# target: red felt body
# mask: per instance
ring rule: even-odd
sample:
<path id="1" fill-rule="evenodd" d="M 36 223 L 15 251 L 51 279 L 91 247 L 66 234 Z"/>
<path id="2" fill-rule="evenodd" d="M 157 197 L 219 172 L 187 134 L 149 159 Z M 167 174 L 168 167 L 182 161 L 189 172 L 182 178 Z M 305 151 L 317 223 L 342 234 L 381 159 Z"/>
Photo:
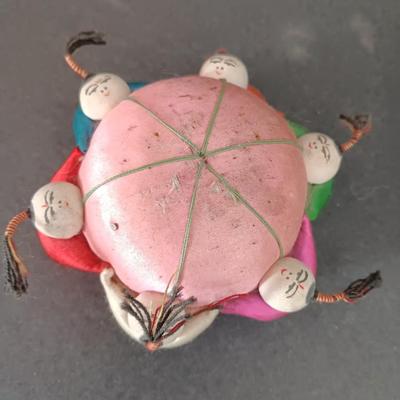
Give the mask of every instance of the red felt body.
<path id="1" fill-rule="evenodd" d="M 69 239 L 57 239 L 46 236 L 38 232 L 39 239 L 44 249 L 49 256 L 59 264 L 85 271 L 99 273 L 108 264 L 95 255 L 90 248 L 84 235 L 81 233 Z M 64 163 L 51 179 L 51 182 L 66 181 L 77 185 L 77 177 L 79 168 L 84 154 L 76 147 L 68 157 Z"/>

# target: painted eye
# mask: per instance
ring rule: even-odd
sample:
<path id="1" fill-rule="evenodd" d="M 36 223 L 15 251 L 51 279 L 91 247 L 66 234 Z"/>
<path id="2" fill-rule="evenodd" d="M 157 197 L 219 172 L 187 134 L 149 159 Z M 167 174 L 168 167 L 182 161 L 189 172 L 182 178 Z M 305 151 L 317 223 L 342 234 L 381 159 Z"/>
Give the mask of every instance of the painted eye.
<path id="1" fill-rule="evenodd" d="M 218 58 L 213 58 L 215 59 L 211 59 L 210 62 L 210 63 L 217 64 L 221 63 L 222 61 L 222 59 Z"/>
<path id="2" fill-rule="evenodd" d="M 307 271 L 302 269 L 301 271 L 297 273 L 297 275 L 296 279 L 300 284 L 305 282 L 308 278 L 308 273 Z"/>
<path id="3" fill-rule="evenodd" d="M 322 144 L 326 144 L 327 142 L 327 138 L 324 136 L 320 135 L 319 134 L 318 139 Z"/>
<path id="4" fill-rule="evenodd" d="M 237 66 L 235 64 L 229 61 L 225 61 L 224 64 L 229 66 L 233 67 Z"/>
<path id="5" fill-rule="evenodd" d="M 98 87 L 98 83 L 93 83 L 89 85 L 85 90 L 85 94 L 88 96 L 89 96 L 97 91 Z"/>
<path id="6" fill-rule="evenodd" d="M 326 160 L 326 162 L 329 162 L 330 160 L 330 151 L 328 147 L 326 146 L 328 145 L 324 145 L 322 149 L 322 152 Z"/>
<path id="7" fill-rule="evenodd" d="M 292 290 L 295 288 L 296 284 L 294 281 L 292 284 L 290 284 L 285 292 L 287 294 Z"/>
<path id="8" fill-rule="evenodd" d="M 49 207 L 47 207 L 44 213 L 44 217 L 46 224 L 49 224 L 50 222 L 48 216 L 49 211 Z"/>

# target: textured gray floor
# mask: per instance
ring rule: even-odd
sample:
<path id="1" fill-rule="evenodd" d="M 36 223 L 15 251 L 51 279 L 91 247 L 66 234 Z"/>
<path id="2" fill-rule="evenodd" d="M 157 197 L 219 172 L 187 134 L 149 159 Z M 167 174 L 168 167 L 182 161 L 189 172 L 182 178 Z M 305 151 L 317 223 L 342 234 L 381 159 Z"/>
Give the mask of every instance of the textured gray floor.
<path id="1" fill-rule="evenodd" d="M 400 308 L 399 150 L 400 146 L 399 90 L 400 86 L 399 29 L 400 6 L 398 0 L 320 1 L 210 1 L 46 0 L 38 1 L 0 0 L 0 226 L 26 205 L 32 193 L 49 178 L 73 146 L 70 124 L 79 82 L 65 66 L 62 58 L 65 40 L 82 29 L 95 28 L 108 33 L 108 47 L 82 51 L 79 58 L 93 69 L 115 71 L 130 80 L 152 80 L 195 72 L 205 55 L 220 47 L 225 47 L 242 57 L 248 65 L 252 83 L 263 91 L 271 103 L 299 122 L 342 140 L 346 134 L 336 121 L 340 112 L 370 111 L 374 117 L 374 133 L 348 155 L 337 178 L 334 196 L 327 210 L 314 225 L 319 253 L 319 287 L 333 291 L 377 268 L 383 271 L 385 285 L 356 306 L 314 306 L 277 322 L 265 324 L 236 317 L 220 317 L 210 330 L 191 345 L 173 351 L 148 354 L 125 336 L 112 320 L 96 276 L 62 268 L 46 258 L 29 223 L 22 228 L 18 238 L 23 256 L 31 269 L 30 294 L 21 301 L 0 294 L 0 400 L 129 399 L 261 399 L 398 400 L 400 388 L 399 372 Z"/>

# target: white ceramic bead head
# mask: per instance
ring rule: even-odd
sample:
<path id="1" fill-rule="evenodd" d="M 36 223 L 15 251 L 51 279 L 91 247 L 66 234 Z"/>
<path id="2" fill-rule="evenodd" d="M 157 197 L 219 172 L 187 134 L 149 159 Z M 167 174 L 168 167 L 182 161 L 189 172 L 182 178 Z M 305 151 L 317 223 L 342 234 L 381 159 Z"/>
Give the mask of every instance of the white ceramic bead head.
<path id="1" fill-rule="evenodd" d="M 342 158 L 341 153 L 334 141 L 327 135 L 320 133 L 309 133 L 300 137 L 298 141 L 303 150 L 303 155 L 307 176 L 308 183 L 319 184 L 326 182 L 334 177 L 339 170 Z"/>
<path id="2" fill-rule="evenodd" d="M 122 79 L 115 74 L 107 73 L 100 73 L 88 78 L 81 87 L 79 96 L 81 108 L 85 115 L 93 120 L 100 120 L 114 107 L 123 100 L 129 96 L 130 92 L 128 84 Z"/>
<path id="3" fill-rule="evenodd" d="M 277 261 L 263 277 L 259 285 L 259 292 L 264 301 L 271 307 L 279 311 L 286 312 L 294 312 L 300 310 L 308 305 L 314 295 L 315 289 L 315 279 L 312 273 L 301 261 L 290 257 L 286 257 Z"/>
<path id="4" fill-rule="evenodd" d="M 224 79 L 230 83 L 246 89 L 248 85 L 248 75 L 247 68 L 241 60 L 235 56 L 228 54 L 215 54 L 206 60 L 201 67 L 199 74 L 201 76 L 218 79 Z"/>
<path id="5" fill-rule="evenodd" d="M 83 209 L 82 196 L 79 188 L 71 183 L 65 182 L 52 182 L 38 189 L 31 200 L 31 209 L 33 223 L 37 230 L 49 237 L 63 239 L 67 239 L 73 237 L 81 231 L 83 226 Z"/>

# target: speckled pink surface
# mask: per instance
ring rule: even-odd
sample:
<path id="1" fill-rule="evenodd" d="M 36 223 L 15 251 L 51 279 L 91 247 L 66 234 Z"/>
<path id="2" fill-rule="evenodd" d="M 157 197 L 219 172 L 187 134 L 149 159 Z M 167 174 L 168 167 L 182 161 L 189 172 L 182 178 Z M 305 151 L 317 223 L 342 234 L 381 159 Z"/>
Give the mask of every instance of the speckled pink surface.
<path id="1" fill-rule="evenodd" d="M 84 233 L 91 247 L 98 256 L 112 265 L 123 282 L 132 289 L 139 292 L 146 290 L 163 291 L 178 265 L 196 169 L 196 161 L 187 161 L 161 166 L 124 177 L 104 185 L 91 196 L 85 206 L 85 222 Z M 208 170 L 204 169 L 200 182 L 183 278 L 184 296 L 195 295 L 199 305 L 209 303 L 234 294 L 246 293 L 254 289 L 263 275 L 279 256 L 278 244 L 260 221 L 241 204 L 235 200 Z M 296 147 L 286 144 L 256 146 L 224 153 L 208 158 L 208 162 L 231 183 L 274 228 L 281 239 L 286 254 L 290 251 L 298 234 L 305 207 L 307 186 L 304 166 L 300 152 Z M 79 172 L 80 185 L 84 193 L 111 176 L 159 160 L 181 155 L 191 154 L 189 147 L 156 121 L 142 108 L 131 101 L 124 101 L 108 114 L 97 128 Z M 160 81 L 135 91 L 135 97 L 200 147 L 222 83 L 216 80 L 191 76 Z M 209 144 L 208 150 L 234 144 L 263 139 L 295 139 L 283 117 L 263 101 L 242 89 L 228 84 Z"/>

